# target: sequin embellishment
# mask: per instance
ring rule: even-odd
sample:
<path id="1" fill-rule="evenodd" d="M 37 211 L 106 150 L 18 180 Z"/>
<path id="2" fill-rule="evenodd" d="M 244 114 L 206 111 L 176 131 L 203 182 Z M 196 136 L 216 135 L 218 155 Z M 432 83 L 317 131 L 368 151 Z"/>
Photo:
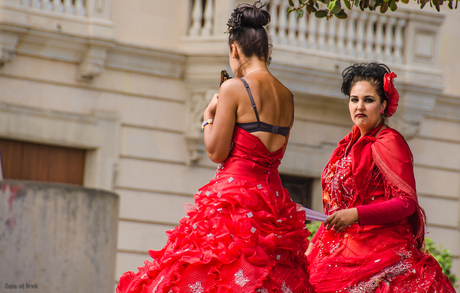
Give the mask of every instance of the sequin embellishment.
<path id="1" fill-rule="evenodd" d="M 190 293 L 200 293 L 204 292 L 204 290 L 202 286 L 200 281 L 198 281 L 194 284 L 190 284 L 188 285 L 190 289 Z"/>
<path id="2" fill-rule="evenodd" d="M 234 275 L 235 277 L 235 283 L 239 285 L 241 287 L 243 287 L 250 281 L 249 278 L 245 278 L 243 274 L 243 270 L 241 269 Z"/>
<path id="3" fill-rule="evenodd" d="M 284 281 L 282 282 L 281 291 L 284 293 L 293 293 L 293 291 L 288 287 Z"/>

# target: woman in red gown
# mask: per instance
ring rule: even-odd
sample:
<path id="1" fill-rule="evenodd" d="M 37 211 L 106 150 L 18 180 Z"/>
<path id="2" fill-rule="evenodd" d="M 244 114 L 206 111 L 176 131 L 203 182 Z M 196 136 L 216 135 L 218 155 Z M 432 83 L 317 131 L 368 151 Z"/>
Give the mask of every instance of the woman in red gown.
<path id="1" fill-rule="evenodd" d="M 398 105 L 399 95 L 393 84 L 393 79 L 397 76 L 382 63 L 354 64 L 343 71 L 342 92 L 349 97 L 349 109 L 354 125 L 351 133 L 341 140 L 332 155 L 322 174 L 323 197 L 323 211 L 328 217 L 313 239 L 307 252 L 310 263 L 310 281 L 316 292 L 455 292 L 447 277 L 442 273 L 442 269 L 433 257 L 423 250 L 425 218 L 423 209 L 418 204 L 415 186 L 412 155 L 408 145 L 400 133 L 384 124 L 385 118 L 393 115 Z"/>
<path id="2" fill-rule="evenodd" d="M 225 81 L 204 112 L 203 130 L 206 149 L 211 160 L 220 164 L 213 179 L 195 194 L 195 206 L 189 210 L 178 226 L 169 232 L 166 246 L 161 251 L 149 251 L 152 261 L 145 261 L 138 273 L 127 272 L 122 275 L 116 292 L 189 292 L 193 293 L 214 292 L 281 292 L 285 293 L 310 292 L 307 257 L 303 254 L 307 248 L 309 232 L 304 225 L 305 215 L 303 211 L 299 211 L 281 184 L 278 168 L 284 153 L 293 119 L 293 98 L 291 92 L 269 73 L 267 66 L 269 59 L 269 43 L 264 26 L 270 21 L 270 16 L 257 1 L 255 5 L 238 6 L 229 21 L 229 63 L 236 77 Z"/>

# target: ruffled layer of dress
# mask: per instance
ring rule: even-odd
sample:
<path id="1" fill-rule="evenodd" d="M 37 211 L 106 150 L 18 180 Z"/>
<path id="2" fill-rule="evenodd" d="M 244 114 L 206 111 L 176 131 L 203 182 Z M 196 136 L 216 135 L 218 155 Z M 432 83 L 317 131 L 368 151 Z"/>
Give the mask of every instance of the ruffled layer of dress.
<path id="1" fill-rule="evenodd" d="M 166 245 L 161 251 L 148 251 L 153 261 L 145 261 L 138 273 L 130 272 L 123 273 L 116 291 L 133 293 L 148 292 L 190 292 L 194 293 L 213 292 L 281 292 L 285 293 L 310 292 L 310 285 L 308 281 L 308 263 L 304 253 L 309 244 L 307 238 L 310 233 L 304 225 L 305 215 L 290 198 L 286 190 L 282 188 L 276 169 L 283 152 L 268 153 L 259 140 L 237 127 L 234 137 L 234 147 L 231 158 L 219 167 L 216 177 L 200 189 L 195 196 L 195 204 L 180 221 L 180 225 L 167 232 L 169 238 Z M 242 146 L 265 152 L 268 160 L 265 165 L 243 157 L 249 154 Z"/>
<path id="2" fill-rule="evenodd" d="M 332 229 L 328 231 L 323 229 L 316 246 L 309 256 L 310 264 L 310 281 L 317 293 L 336 292 L 369 293 L 374 292 L 384 293 L 395 292 L 436 292 L 440 293 L 447 292 L 451 293 L 455 292 L 436 260 L 429 254 L 421 251 L 414 246 L 412 227 L 405 220 L 394 224 L 377 226 L 360 226 L 354 224 L 338 234 Z"/>

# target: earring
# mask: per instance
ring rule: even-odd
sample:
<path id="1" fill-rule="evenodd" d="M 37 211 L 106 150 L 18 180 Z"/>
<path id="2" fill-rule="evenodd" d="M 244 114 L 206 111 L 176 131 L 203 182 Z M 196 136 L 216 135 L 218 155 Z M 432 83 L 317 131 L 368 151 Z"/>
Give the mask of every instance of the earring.
<path id="1" fill-rule="evenodd" d="M 384 114 L 384 110 L 380 110 L 382 111 L 379 113 Z"/>

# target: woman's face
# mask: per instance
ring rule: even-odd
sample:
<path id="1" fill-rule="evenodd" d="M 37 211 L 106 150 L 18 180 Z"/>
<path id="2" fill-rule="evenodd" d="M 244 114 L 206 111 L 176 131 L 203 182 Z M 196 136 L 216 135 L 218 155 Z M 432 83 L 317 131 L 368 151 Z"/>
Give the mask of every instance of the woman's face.
<path id="1" fill-rule="evenodd" d="M 381 102 L 380 98 L 375 89 L 375 87 L 366 81 L 358 81 L 350 90 L 349 109 L 352 120 L 356 126 L 358 126 L 361 132 L 361 136 L 376 126 L 379 125 L 383 118 L 381 112 L 386 109 L 387 102 L 385 101 Z"/>

